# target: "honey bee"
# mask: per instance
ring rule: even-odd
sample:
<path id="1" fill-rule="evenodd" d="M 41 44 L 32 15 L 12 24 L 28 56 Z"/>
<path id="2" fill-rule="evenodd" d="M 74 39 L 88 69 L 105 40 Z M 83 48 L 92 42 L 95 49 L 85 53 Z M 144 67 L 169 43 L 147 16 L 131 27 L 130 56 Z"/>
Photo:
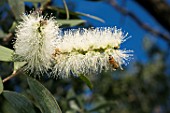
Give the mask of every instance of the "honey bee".
<path id="1" fill-rule="evenodd" d="M 114 49 L 116 50 L 120 48 L 119 46 L 115 46 Z"/>
<path id="2" fill-rule="evenodd" d="M 55 58 L 57 54 L 58 55 L 61 53 L 59 49 L 60 48 L 56 48 L 54 53 L 52 54 Z"/>
<path id="3" fill-rule="evenodd" d="M 114 58 L 110 55 L 109 56 L 109 62 L 112 66 L 113 69 L 118 69 L 120 67 L 118 63 L 119 62 L 116 62 Z"/>

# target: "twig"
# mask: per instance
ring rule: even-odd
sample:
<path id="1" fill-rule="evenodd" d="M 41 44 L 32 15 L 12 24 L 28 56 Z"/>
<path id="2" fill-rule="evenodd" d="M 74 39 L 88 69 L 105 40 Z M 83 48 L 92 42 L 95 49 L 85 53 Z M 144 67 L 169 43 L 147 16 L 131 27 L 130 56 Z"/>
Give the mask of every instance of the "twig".
<path id="1" fill-rule="evenodd" d="M 23 69 L 24 68 L 21 68 L 16 71 L 12 71 L 14 72 L 9 76 L 3 79 L 2 82 L 5 83 L 5 82 L 19 74 Z"/>
<path id="2" fill-rule="evenodd" d="M 12 40 L 13 36 L 13 35 L 14 34 L 10 33 L 6 35 L 3 40 L 4 42 L 8 42 Z"/>
<path id="3" fill-rule="evenodd" d="M 140 20 L 135 14 L 124 8 L 118 5 L 115 0 L 109 0 L 109 2 L 116 10 L 120 12 L 124 15 L 128 15 L 130 17 L 135 21 L 136 21 L 137 24 L 144 29 L 149 32 L 153 34 L 154 35 L 156 35 L 162 38 L 170 43 L 170 37 L 169 39 L 170 36 L 166 34 L 164 34 L 154 29 L 145 23 Z"/>

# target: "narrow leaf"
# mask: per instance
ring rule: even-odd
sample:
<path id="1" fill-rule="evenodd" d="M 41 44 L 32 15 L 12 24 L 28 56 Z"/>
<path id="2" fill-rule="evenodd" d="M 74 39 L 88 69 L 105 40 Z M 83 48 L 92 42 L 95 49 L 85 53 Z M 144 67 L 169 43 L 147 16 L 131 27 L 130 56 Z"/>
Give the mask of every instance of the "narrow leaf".
<path id="1" fill-rule="evenodd" d="M 112 108 L 117 105 L 116 103 L 112 102 L 106 102 L 108 103 L 103 103 L 103 104 L 96 106 L 98 107 L 93 108 L 87 112 L 96 112 L 102 109 L 105 109 L 109 107 L 113 107 Z"/>
<path id="2" fill-rule="evenodd" d="M 2 46 L 0 46 L 0 61 L 12 61 L 12 58 L 13 50 L 10 49 Z"/>
<path id="3" fill-rule="evenodd" d="M 16 28 L 17 24 L 17 22 L 15 20 L 12 24 L 11 29 L 10 27 L 9 32 L 14 32 Z"/>
<path id="4" fill-rule="evenodd" d="M 38 3 L 46 1 L 47 0 L 24 0 L 22 1 L 29 2 Z"/>
<path id="5" fill-rule="evenodd" d="M 73 89 L 72 88 L 68 90 L 66 98 L 69 99 L 75 97 L 76 95 Z"/>
<path id="6" fill-rule="evenodd" d="M 0 29 L 0 39 L 3 39 L 7 34 L 2 31 L 2 29 Z"/>
<path id="7" fill-rule="evenodd" d="M 19 20 L 21 16 L 25 11 L 24 1 L 22 0 L 8 0 L 9 6 L 10 6 L 13 13 L 16 19 Z"/>
<path id="8" fill-rule="evenodd" d="M 34 107 L 29 99 L 24 96 L 18 93 L 10 91 L 5 91 L 2 93 L 5 98 L 13 107 L 14 109 L 15 107 L 15 110 L 19 113 L 37 113 L 34 111 Z"/>
<path id="9" fill-rule="evenodd" d="M 81 110 L 79 106 L 77 104 L 75 100 L 70 100 L 69 103 L 70 108 L 72 109 L 80 112 Z"/>
<path id="10" fill-rule="evenodd" d="M 93 89 L 93 85 L 87 77 L 83 75 L 78 76 L 80 77 L 80 79 L 84 81 L 90 89 Z"/>
<path id="11" fill-rule="evenodd" d="M 69 12 L 67 4 L 65 0 L 63 0 L 63 2 L 65 9 L 67 20 L 71 17 L 69 17 Z"/>
<path id="12" fill-rule="evenodd" d="M 67 110 L 66 113 L 77 113 L 77 111 L 75 110 Z"/>
<path id="13" fill-rule="evenodd" d="M 31 92 L 34 98 L 39 104 L 41 108 L 40 108 L 43 113 L 62 113 L 58 104 L 56 100 L 52 95 L 44 86 L 34 79 L 29 77 L 30 78 L 27 78 L 28 83 L 31 90 Z"/>
<path id="14" fill-rule="evenodd" d="M 19 69 L 27 63 L 25 62 L 14 62 L 14 71 L 18 70 Z"/>
<path id="15" fill-rule="evenodd" d="M 3 83 L 1 77 L 0 78 L 0 95 L 2 93 L 3 89 Z"/>
<path id="16" fill-rule="evenodd" d="M 74 12 L 81 16 L 85 16 L 99 21 L 103 23 L 106 22 L 104 20 L 96 16 L 84 13 L 80 12 Z"/>
<path id="17" fill-rule="evenodd" d="M 2 105 L 2 113 L 18 113 L 12 105 L 6 100 L 5 100 Z"/>
<path id="18" fill-rule="evenodd" d="M 69 11 L 70 16 L 71 15 L 78 16 L 84 16 L 94 19 L 103 23 L 106 22 L 104 20 L 96 16 L 84 13 L 80 12 L 75 12 Z M 55 7 L 51 6 L 48 6 L 47 8 L 52 10 L 61 12 L 62 13 L 66 13 L 66 11 L 62 8 Z"/>
<path id="19" fill-rule="evenodd" d="M 58 23 L 62 25 L 68 25 L 72 27 L 73 26 L 74 26 L 87 22 L 85 20 L 75 19 L 73 20 L 57 20 Z"/>
<path id="20" fill-rule="evenodd" d="M 40 9 L 44 7 L 45 5 L 51 1 L 52 0 L 23 0 L 26 2 L 32 2 L 34 7 L 36 8 L 34 9 L 40 8 Z M 41 5 L 41 7 L 39 7 L 39 2 Z"/>

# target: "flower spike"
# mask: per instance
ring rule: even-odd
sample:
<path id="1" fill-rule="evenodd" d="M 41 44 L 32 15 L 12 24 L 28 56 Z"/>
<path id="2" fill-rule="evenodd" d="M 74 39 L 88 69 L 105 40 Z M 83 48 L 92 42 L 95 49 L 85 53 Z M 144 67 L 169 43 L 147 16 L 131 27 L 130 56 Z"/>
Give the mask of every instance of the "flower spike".
<path id="1" fill-rule="evenodd" d="M 73 74 L 77 76 L 80 74 L 91 75 L 89 74 L 99 73 L 103 70 L 107 70 L 111 69 L 116 70 L 117 68 L 121 68 L 122 70 L 122 65 L 126 65 L 127 63 L 131 58 L 133 50 L 120 50 L 119 48 L 120 44 L 126 40 L 127 38 L 126 39 L 127 34 L 124 35 L 122 31 L 120 30 L 115 27 L 113 28 L 105 28 L 87 29 L 69 30 L 64 32 L 63 38 L 59 39 L 56 42 L 56 47 L 55 52 L 53 55 L 56 62 L 54 67 L 53 70 L 55 77 L 57 74 L 57 77 L 66 78 Z"/>
<path id="2" fill-rule="evenodd" d="M 42 73 L 47 71 L 51 66 L 52 54 L 55 47 L 55 41 L 59 33 L 59 29 L 57 24 L 55 20 L 52 18 L 43 17 L 39 12 L 33 12 L 33 13 L 26 15 L 25 13 L 22 17 L 22 20 L 17 27 L 16 34 L 16 41 L 14 45 L 15 53 L 15 58 L 16 60 L 25 61 L 27 62 L 26 70 L 30 71 L 32 73 L 34 72 L 39 73 L 41 72 Z"/>

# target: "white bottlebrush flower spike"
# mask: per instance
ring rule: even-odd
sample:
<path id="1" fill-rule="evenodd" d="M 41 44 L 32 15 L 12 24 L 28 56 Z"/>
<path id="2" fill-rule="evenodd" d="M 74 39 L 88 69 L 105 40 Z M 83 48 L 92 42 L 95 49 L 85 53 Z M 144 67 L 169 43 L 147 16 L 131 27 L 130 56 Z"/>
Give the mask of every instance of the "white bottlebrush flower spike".
<path id="1" fill-rule="evenodd" d="M 58 26 L 53 18 L 47 19 L 47 18 L 42 16 L 39 12 L 34 12 L 32 13 L 27 15 L 23 15 L 22 18 L 23 21 L 19 23 L 18 27 L 17 25 L 16 36 L 16 41 L 14 45 L 15 53 L 15 59 L 23 61 L 26 61 L 27 63 L 26 69 L 32 72 L 37 72 L 35 73 L 43 72 L 50 68 L 52 58 L 52 54 L 54 50 L 54 44 L 56 39 L 59 32 L 59 30 Z"/>
<path id="2" fill-rule="evenodd" d="M 133 55 L 131 54 L 132 50 L 119 50 L 119 47 L 122 42 L 126 41 L 127 37 L 126 39 L 127 34 L 125 35 L 124 36 L 123 32 L 119 29 L 115 28 L 107 28 L 85 29 L 71 30 L 64 32 L 63 36 L 62 38 L 57 40 L 56 43 L 56 47 L 54 55 L 54 58 L 56 62 L 56 64 L 53 69 L 54 75 L 55 76 L 65 78 L 71 75 L 72 74 L 76 76 L 80 75 L 78 74 L 82 74 L 89 75 L 95 73 L 100 73 L 103 69 L 105 70 L 112 69 L 116 70 L 119 66 L 122 70 L 122 65 L 126 65 Z"/>
<path id="3" fill-rule="evenodd" d="M 113 69 L 114 70 L 118 68 L 122 69 L 122 65 L 126 65 L 129 61 L 133 55 L 131 50 L 125 50 L 127 49 L 121 50 L 119 48 L 121 43 L 127 40 L 126 39 L 127 34 L 123 34 L 123 32 L 115 27 L 113 28 L 105 28 L 87 29 L 83 29 L 71 30 L 65 31 L 62 35 L 55 20 L 52 18 L 47 19 L 47 18 L 38 13 L 34 13 L 22 16 L 23 21 L 17 26 L 16 37 L 16 41 L 14 45 L 15 53 L 14 57 L 16 60 L 25 61 L 27 62 L 26 69 L 33 73 L 35 71 L 36 75 L 45 72 L 49 69 L 51 69 L 54 77 L 66 78 L 71 75 L 77 76 L 81 74 L 90 75 L 90 74 L 99 73 L 103 70 Z"/>

